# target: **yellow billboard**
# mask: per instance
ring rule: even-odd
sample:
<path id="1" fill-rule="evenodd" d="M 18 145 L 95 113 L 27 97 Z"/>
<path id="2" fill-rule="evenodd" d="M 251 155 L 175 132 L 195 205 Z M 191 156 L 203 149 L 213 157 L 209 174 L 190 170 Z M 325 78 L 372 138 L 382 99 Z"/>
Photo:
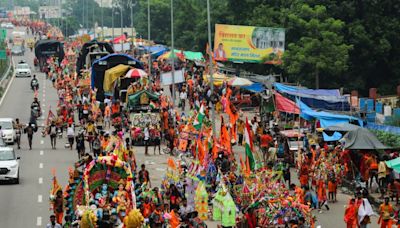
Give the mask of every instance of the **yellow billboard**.
<path id="1" fill-rule="evenodd" d="M 280 64 L 282 55 L 283 55 L 285 42 L 285 29 L 281 28 L 258 27 L 250 26 L 227 25 L 223 24 L 216 24 L 215 27 L 214 52 L 214 59 L 217 61 L 250 62 L 255 63 Z"/>

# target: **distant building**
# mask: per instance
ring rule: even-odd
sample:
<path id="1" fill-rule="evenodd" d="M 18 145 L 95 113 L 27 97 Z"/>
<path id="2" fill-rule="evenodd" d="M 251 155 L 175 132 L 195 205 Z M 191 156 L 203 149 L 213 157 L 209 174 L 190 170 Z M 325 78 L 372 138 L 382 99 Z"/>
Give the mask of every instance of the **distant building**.
<path id="1" fill-rule="evenodd" d="M 111 8 L 112 6 L 112 0 L 95 0 L 99 5 L 100 7 Z"/>

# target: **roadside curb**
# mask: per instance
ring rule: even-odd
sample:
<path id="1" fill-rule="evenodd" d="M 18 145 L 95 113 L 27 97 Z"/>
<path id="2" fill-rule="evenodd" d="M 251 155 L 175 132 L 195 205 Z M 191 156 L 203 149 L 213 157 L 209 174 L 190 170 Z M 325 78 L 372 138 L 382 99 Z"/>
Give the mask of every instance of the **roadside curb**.
<path id="1" fill-rule="evenodd" d="M 0 80 L 0 92 L 1 90 L 0 97 L 0 106 L 1 106 L 3 102 L 6 95 L 7 94 L 11 84 L 15 77 L 14 62 L 14 60 L 12 56 L 11 55 L 10 62 L 8 69 L 3 75 Z"/>

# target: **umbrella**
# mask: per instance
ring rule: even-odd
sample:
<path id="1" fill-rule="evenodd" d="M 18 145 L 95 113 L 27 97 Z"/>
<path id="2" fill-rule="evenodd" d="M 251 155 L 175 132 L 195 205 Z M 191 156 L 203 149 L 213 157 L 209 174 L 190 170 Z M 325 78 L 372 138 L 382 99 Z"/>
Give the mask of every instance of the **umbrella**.
<path id="1" fill-rule="evenodd" d="M 130 69 L 127 73 L 126 72 L 125 78 L 138 78 L 147 77 L 148 75 L 144 70 L 135 68 Z"/>
<path id="2" fill-rule="evenodd" d="M 232 86 L 249 86 L 253 84 L 253 82 L 247 79 L 238 77 L 234 77 L 233 79 L 229 80 L 228 84 Z"/>
<path id="3" fill-rule="evenodd" d="M 167 52 L 161 55 L 157 58 L 158 60 L 163 59 L 170 59 L 174 56 L 172 56 L 172 52 L 170 51 Z M 183 61 L 185 58 L 183 53 L 181 52 L 175 51 L 174 55 L 176 59 L 177 58 L 178 58 Z"/>

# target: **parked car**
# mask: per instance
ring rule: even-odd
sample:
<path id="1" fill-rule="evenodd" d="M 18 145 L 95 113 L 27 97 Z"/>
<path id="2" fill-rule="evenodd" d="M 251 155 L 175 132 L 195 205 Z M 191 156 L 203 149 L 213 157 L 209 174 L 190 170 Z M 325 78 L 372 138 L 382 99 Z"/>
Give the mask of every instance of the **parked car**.
<path id="1" fill-rule="evenodd" d="M 11 147 L 0 147 L 0 180 L 11 181 L 16 184 L 19 184 L 19 163 L 20 157 L 16 157 L 14 149 Z"/>
<path id="2" fill-rule="evenodd" d="M 0 123 L 2 134 L 3 134 L 2 137 L 5 143 L 14 144 L 14 143 L 16 139 L 16 132 L 14 128 L 14 120 L 11 118 L 0 118 Z"/>

